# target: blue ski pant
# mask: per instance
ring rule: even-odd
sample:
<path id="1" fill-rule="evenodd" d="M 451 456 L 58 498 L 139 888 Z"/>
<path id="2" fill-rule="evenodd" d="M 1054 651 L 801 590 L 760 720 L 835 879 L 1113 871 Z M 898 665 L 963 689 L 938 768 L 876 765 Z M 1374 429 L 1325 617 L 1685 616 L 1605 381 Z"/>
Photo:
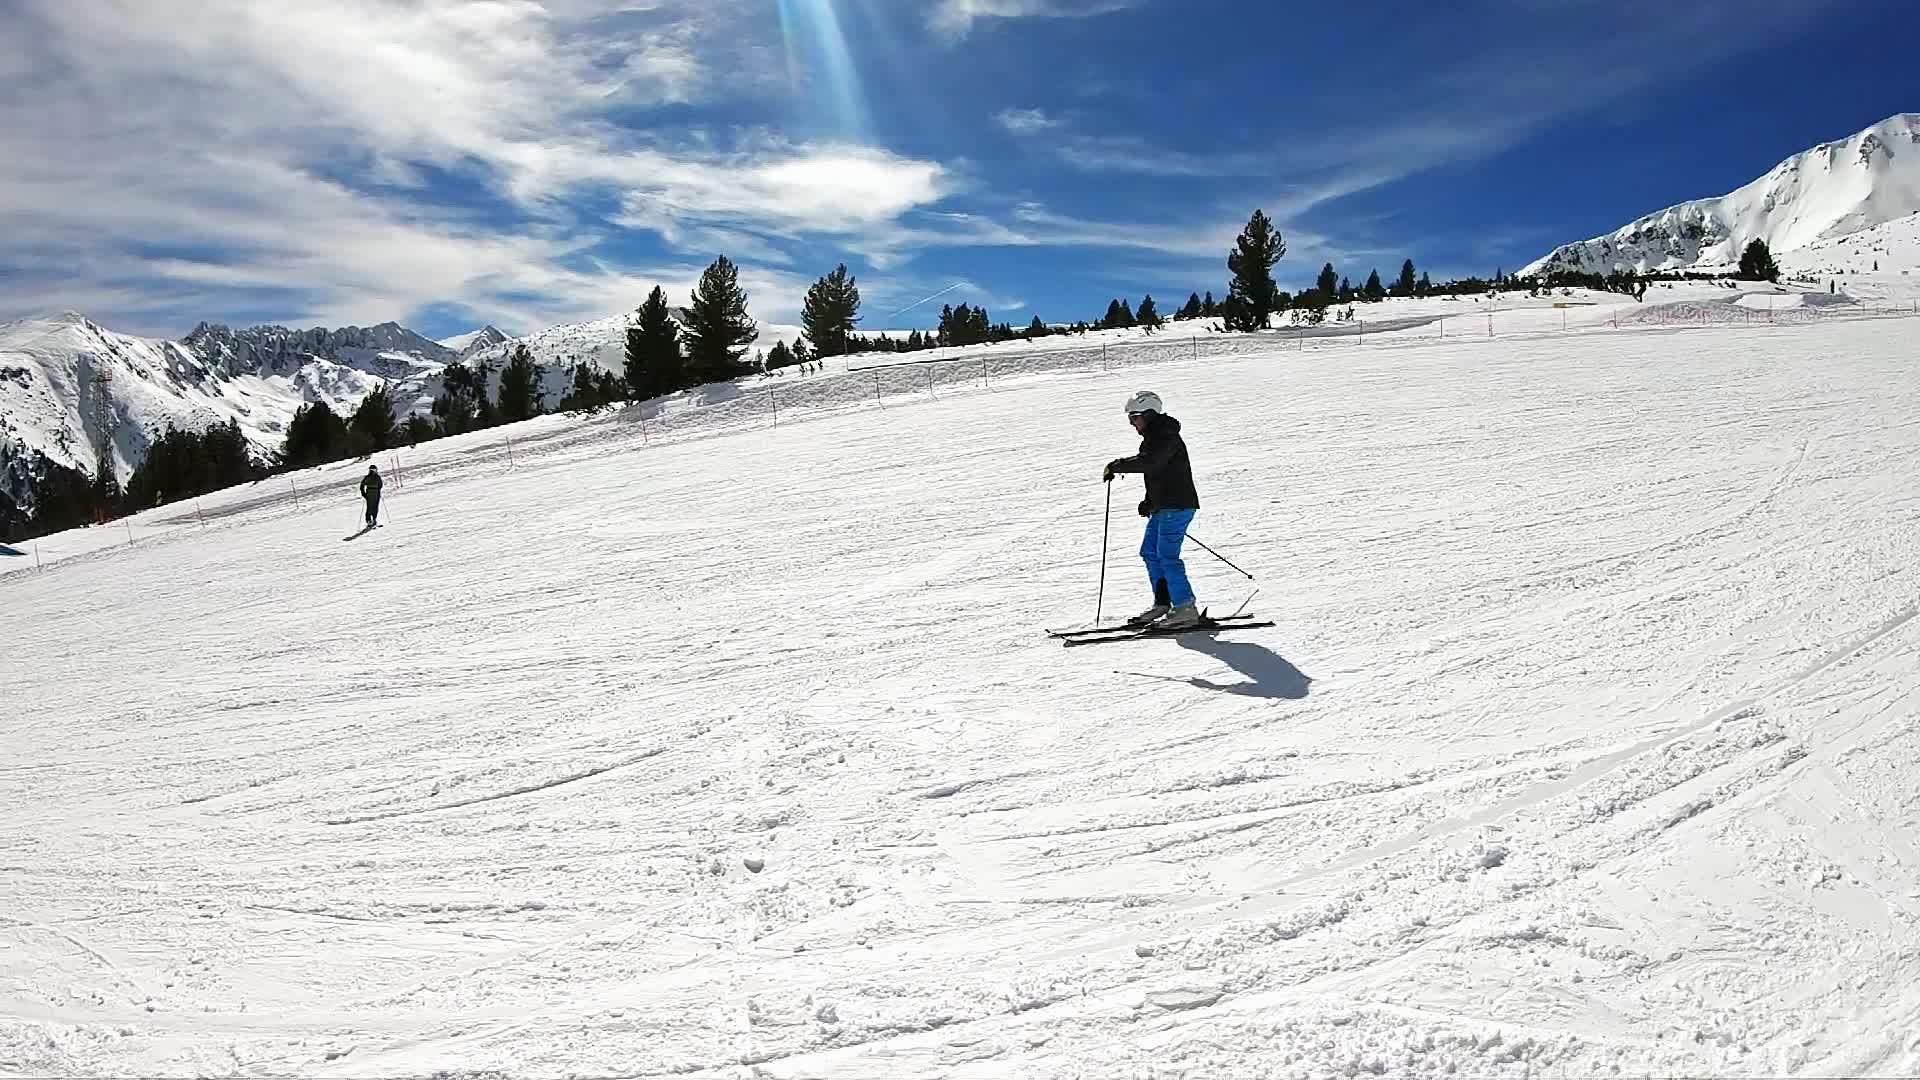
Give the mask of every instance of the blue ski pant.
<path id="1" fill-rule="evenodd" d="M 1158 510 L 1149 517 L 1141 549 L 1141 555 L 1157 592 L 1159 583 L 1165 582 L 1169 602 L 1176 606 L 1190 602 L 1195 599 L 1181 555 L 1181 550 L 1189 527 L 1197 511 L 1191 509 Z"/>

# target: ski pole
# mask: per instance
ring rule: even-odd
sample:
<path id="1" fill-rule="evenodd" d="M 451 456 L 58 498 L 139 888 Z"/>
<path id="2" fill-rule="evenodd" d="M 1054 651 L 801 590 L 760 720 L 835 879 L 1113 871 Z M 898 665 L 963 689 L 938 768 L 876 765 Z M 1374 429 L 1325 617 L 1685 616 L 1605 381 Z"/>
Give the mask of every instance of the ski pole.
<path id="1" fill-rule="evenodd" d="M 1099 587 L 1094 625 L 1099 626 L 1104 606 L 1104 584 L 1106 575 L 1110 542 L 1112 480 L 1109 478 L 1106 483 L 1105 510 L 1103 528 L 1102 554 Z"/>
<path id="2" fill-rule="evenodd" d="M 1209 553 L 1232 569 L 1246 577 L 1251 581 L 1255 580 L 1254 576 L 1238 566 L 1189 533 L 1186 538 L 1197 546 Z"/>

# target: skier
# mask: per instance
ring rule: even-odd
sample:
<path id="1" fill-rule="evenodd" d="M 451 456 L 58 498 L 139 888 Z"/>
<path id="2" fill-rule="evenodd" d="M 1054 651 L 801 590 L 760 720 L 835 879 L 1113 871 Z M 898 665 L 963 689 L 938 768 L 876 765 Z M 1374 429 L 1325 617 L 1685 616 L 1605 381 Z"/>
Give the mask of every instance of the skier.
<path id="1" fill-rule="evenodd" d="M 383 482 L 376 465 L 370 465 L 369 471 L 360 483 L 360 493 L 366 503 L 366 530 L 376 527 Z"/>
<path id="2" fill-rule="evenodd" d="M 1128 626 L 1174 630 L 1191 628 L 1201 624 L 1201 616 L 1180 553 L 1188 528 L 1200 505 L 1179 420 L 1167 415 L 1159 395 L 1144 390 L 1131 396 L 1125 405 L 1129 422 L 1142 437 L 1139 454 L 1111 462 L 1104 469 L 1104 480 L 1110 484 L 1117 473 L 1143 473 L 1147 497 L 1139 504 L 1139 513 L 1148 519 L 1141 551 L 1154 591 L 1154 605 L 1128 621 Z"/>

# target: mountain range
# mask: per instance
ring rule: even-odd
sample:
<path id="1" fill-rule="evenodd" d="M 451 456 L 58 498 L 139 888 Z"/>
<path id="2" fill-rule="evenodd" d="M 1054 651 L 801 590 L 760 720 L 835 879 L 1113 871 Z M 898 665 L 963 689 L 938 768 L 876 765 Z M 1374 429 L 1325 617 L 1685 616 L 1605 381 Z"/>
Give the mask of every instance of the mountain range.
<path id="1" fill-rule="evenodd" d="M 200 430 L 233 421 L 262 458 L 280 446 L 295 411 L 317 401 L 347 414 L 377 385 L 388 384 L 403 415 L 429 406 L 445 367 L 492 351 L 504 355 L 508 337 L 491 325 L 465 336 L 461 350 L 435 342 L 393 322 L 367 327 L 296 330 L 274 325 L 237 329 L 205 321 L 180 340 L 151 339 L 113 332 L 78 313 L 0 323 L 0 528 L 31 516 L 34 480 L 58 468 L 92 476 L 104 449 L 119 480 L 127 480 L 155 440 L 169 428 Z M 564 386 L 564 375 L 548 375 L 554 387 Z"/>

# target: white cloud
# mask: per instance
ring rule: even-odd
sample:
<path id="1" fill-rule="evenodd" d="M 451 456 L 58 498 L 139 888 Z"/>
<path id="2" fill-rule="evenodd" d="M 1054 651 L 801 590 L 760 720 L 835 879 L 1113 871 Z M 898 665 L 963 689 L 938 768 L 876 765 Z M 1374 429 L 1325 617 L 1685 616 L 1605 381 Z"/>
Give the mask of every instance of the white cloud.
<path id="1" fill-rule="evenodd" d="M 1032 135 L 1058 127 L 1060 122 L 1041 108 L 1030 109 L 1007 109 L 995 115 L 994 120 L 1003 129 L 1015 135 Z"/>
<path id="2" fill-rule="evenodd" d="M 1143 0 L 938 0 L 928 16 L 929 25 L 938 32 L 950 36 L 963 36 L 969 32 L 976 21 L 984 19 L 1045 18 L 1084 18 L 1137 7 Z"/>

